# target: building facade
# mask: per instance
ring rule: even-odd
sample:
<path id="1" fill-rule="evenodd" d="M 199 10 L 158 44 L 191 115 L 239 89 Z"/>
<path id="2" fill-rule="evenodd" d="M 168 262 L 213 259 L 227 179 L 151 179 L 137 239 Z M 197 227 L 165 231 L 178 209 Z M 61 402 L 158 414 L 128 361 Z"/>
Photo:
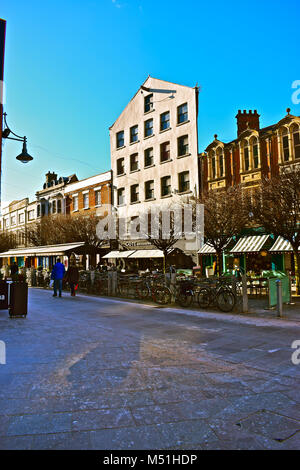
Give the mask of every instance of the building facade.
<path id="1" fill-rule="evenodd" d="M 82 214 L 93 214 L 104 205 L 111 205 L 112 201 L 111 192 L 111 170 L 70 184 L 64 190 L 66 204 L 66 213 L 71 215 Z"/>
<path id="2" fill-rule="evenodd" d="M 13 235 L 18 246 L 27 246 L 27 241 L 26 232 L 31 224 L 35 223 L 37 216 L 37 202 L 35 201 L 29 202 L 29 198 L 25 198 L 18 201 L 14 201 L 2 209 L 1 222 L 1 230 Z"/>
<path id="3" fill-rule="evenodd" d="M 264 177 L 272 177 L 279 173 L 282 168 L 300 163 L 300 117 L 289 114 L 291 109 L 287 109 L 287 115 L 277 123 L 260 129 L 259 114 L 255 111 L 239 110 L 236 116 L 237 122 L 237 139 L 227 143 L 220 140 L 216 134 L 213 142 L 209 144 L 204 153 L 199 155 L 201 171 L 200 176 L 200 186 L 202 191 L 226 188 L 240 184 L 246 188 L 254 188 L 258 186 Z"/>
<path id="4" fill-rule="evenodd" d="M 67 214 L 67 206 L 65 192 L 67 186 L 78 181 L 78 177 L 74 174 L 70 176 L 66 177 L 60 177 L 54 172 L 49 171 L 46 175 L 46 180 L 44 184 L 42 189 L 36 192 L 37 212 L 37 218 L 42 217 L 46 215 L 57 214 Z"/>
<path id="5" fill-rule="evenodd" d="M 148 211 L 150 207 L 154 205 L 159 207 L 170 206 L 170 202 L 179 202 L 183 196 L 191 196 L 199 193 L 197 118 L 198 114 L 198 87 L 192 88 L 153 78 L 149 76 L 115 122 L 110 128 L 111 163 L 113 178 L 113 202 L 120 219 L 126 219 L 128 223 L 136 218 L 140 214 Z"/>

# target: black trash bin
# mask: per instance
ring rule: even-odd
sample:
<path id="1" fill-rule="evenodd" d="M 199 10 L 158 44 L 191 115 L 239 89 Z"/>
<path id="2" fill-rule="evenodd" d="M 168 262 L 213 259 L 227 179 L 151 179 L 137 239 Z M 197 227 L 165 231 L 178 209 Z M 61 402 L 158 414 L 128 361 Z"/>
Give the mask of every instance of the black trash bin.
<path id="1" fill-rule="evenodd" d="M 10 298 L 9 313 L 10 317 L 26 317 L 27 313 L 28 301 L 28 284 L 24 282 L 13 282 L 10 287 Z"/>
<path id="2" fill-rule="evenodd" d="M 0 280 L 0 310 L 7 310 L 8 308 L 8 284 L 6 281 L 2 280 Z"/>

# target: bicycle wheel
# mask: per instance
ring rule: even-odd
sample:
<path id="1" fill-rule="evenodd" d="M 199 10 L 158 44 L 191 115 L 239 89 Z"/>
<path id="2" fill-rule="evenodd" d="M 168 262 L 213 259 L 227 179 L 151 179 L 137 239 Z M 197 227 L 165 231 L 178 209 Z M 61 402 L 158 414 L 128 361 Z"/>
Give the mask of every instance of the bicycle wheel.
<path id="1" fill-rule="evenodd" d="M 201 288 L 198 294 L 198 304 L 200 307 L 201 308 L 206 308 L 210 305 L 211 301 L 211 294 L 209 289 L 207 288 Z"/>
<path id="2" fill-rule="evenodd" d="M 143 282 L 138 285 L 136 290 L 137 294 L 137 297 L 141 300 L 143 300 L 149 297 L 150 293 L 148 285 L 144 282 Z"/>
<path id="3" fill-rule="evenodd" d="M 235 305 L 235 297 L 233 293 L 231 291 L 227 290 L 222 290 L 217 294 L 216 299 L 217 305 L 220 310 L 224 312 L 231 312 Z"/>
<path id="4" fill-rule="evenodd" d="M 155 288 L 154 297 L 155 301 L 159 304 L 165 305 L 171 302 L 171 292 L 169 288 L 165 286 L 158 286 Z"/>
<path id="5" fill-rule="evenodd" d="M 181 293 L 180 292 L 178 299 L 178 303 L 183 307 L 187 307 L 191 305 L 193 301 L 193 291 L 189 290 L 186 291 Z"/>

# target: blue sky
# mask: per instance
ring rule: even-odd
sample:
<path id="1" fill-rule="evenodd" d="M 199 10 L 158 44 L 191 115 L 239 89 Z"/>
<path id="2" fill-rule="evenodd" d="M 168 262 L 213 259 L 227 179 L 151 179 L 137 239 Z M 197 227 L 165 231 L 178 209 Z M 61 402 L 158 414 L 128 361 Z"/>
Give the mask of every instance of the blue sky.
<path id="1" fill-rule="evenodd" d="M 44 175 L 49 169 L 65 176 L 76 172 L 80 179 L 110 169 L 109 128 L 148 75 L 191 86 L 198 83 L 201 88 L 199 107 L 199 151 L 203 150 L 212 140 L 215 133 L 225 142 L 236 137 L 235 115 L 238 109 L 257 109 L 261 116 L 261 126 L 267 126 L 282 118 L 287 107 L 291 107 L 293 114 L 300 115 L 300 106 L 292 103 L 292 83 L 300 78 L 299 55 L 300 0 L 224 1 L 180 0 L 85 0 L 37 1 L 11 0 L 1 4 L 0 16 L 7 20 L 6 52 L 5 63 L 6 103 L 5 107 L 10 125 L 14 131 L 28 137 L 28 150 L 34 157 L 33 163 L 23 166 L 14 159 L 20 151 L 20 144 L 6 141 L 4 147 L 2 200 L 7 201 L 33 195 L 43 184 Z"/>

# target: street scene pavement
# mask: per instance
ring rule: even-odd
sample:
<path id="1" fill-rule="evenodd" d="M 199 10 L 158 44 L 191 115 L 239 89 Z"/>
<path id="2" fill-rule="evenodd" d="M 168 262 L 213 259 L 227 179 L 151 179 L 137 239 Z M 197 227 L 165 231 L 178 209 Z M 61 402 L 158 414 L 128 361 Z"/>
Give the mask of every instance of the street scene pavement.
<path id="1" fill-rule="evenodd" d="M 85 296 L 54 298 L 49 290 L 29 289 L 29 313 L 26 319 L 10 319 L 6 311 L 0 311 L 0 340 L 6 344 L 6 365 L 0 365 L 0 449 L 254 449 L 300 449 L 300 365 L 294 365 L 291 359 L 293 341 L 300 339 L 300 324 L 291 320 L 272 318 L 255 318 L 244 315 L 231 315 L 157 307 L 112 299 Z"/>

